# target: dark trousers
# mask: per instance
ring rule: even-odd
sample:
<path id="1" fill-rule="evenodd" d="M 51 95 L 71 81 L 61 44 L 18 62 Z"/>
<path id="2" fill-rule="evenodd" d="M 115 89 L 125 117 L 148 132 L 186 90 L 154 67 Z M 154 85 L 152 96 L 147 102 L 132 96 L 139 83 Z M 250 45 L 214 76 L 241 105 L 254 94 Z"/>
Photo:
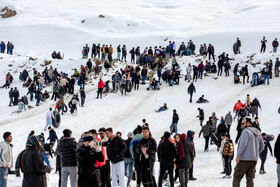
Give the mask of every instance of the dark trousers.
<path id="1" fill-rule="evenodd" d="M 211 57 L 211 55 L 215 63 L 215 59 L 214 54 L 210 53 L 209 54 L 209 62 Z"/>
<path id="2" fill-rule="evenodd" d="M 69 92 L 70 94 L 74 94 L 74 85 L 70 85 L 69 88 Z"/>
<path id="3" fill-rule="evenodd" d="M 267 158 L 267 153 L 260 153 L 261 164 L 260 171 L 264 171 L 264 165 Z"/>
<path id="4" fill-rule="evenodd" d="M 218 69 L 218 76 L 221 76 L 222 74 L 223 69 L 224 68 L 220 67 Z"/>
<path id="5" fill-rule="evenodd" d="M 125 95 L 126 95 L 126 84 L 121 84 L 121 92 L 122 96 L 124 91 Z"/>
<path id="6" fill-rule="evenodd" d="M 242 131 L 240 130 L 239 130 L 235 140 L 235 143 L 238 143 L 238 141 L 241 135 Z"/>
<path id="7" fill-rule="evenodd" d="M 135 158 L 134 161 L 134 166 L 136 173 L 136 178 L 137 184 L 139 184 L 140 186 L 142 179 L 142 175 L 141 171 L 140 162 L 139 158 Z"/>
<path id="8" fill-rule="evenodd" d="M 189 102 L 192 102 L 192 98 L 193 94 L 194 93 L 190 92 L 190 98 Z"/>
<path id="9" fill-rule="evenodd" d="M 139 87 L 139 82 L 140 81 L 134 83 L 134 90 L 138 89 L 137 90 L 140 88 Z"/>
<path id="10" fill-rule="evenodd" d="M 153 172 L 154 162 L 150 162 L 149 165 L 143 164 L 141 164 L 142 180 L 143 186 L 146 187 L 157 187 L 156 183 L 155 178 L 153 175 Z"/>
<path id="11" fill-rule="evenodd" d="M 189 170 L 189 177 L 190 179 L 194 178 L 193 175 L 193 166 L 194 166 L 192 162 L 191 166 L 192 165 Z"/>
<path id="12" fill-rule="evenodd" d="M 81 98 L 81 106 L 83 106 L 85 102 L 85 98 Z"/>
<path id="13" fill-rule="evenodd" d="M 203 138 L 205 138 L 205 149 L 203 150 L 207 150 L 209 145 L 209 138 L 210 136 L 209 135 Z"/>
<path id="14" fill-rule="evenodd" d="M 167 170 L 170 178 L 170 186 L 173 187 L 174 187 L 173 172 L 173 164 L 169 165 L 165 166 L 167 165 L 160 165 L 160 170 L 159 181 L 158 186 L 161 187 L 162 187 L 163 176 L 165 175 L 165 174 Z"/>
<path id="15" fill-rule="evenodd" d="M 197 80 L 198 76 L 198 73 L 194 74 L 193 75 L 193 81 Z"/>
<path id="16" fill-rule="evenodd" d="M 61 168 L 59 168 L 57 169 L 59 174 L 58 187 L 61 187 Z"/>
<path id="17" fill-rule="evenodd" d="M 240 183 L 245 174 L 246 176 L 247 187 L 254 187 L 254 183 L 253 179 L 255 178 L 255 170 L 257 162 L 258 161 L 240 161 L 240 162 L 236 164 L 234 172 L 233 185 L 231 186 L 236 187 L 240 187 Z"/>
<path id="18" fill-rule="evenodd" d="M 247 82 L 249 82 L 249 76 L 248 75 L 243 75 L 243 84 L 245 84 L 245 77 L 247 76 Z"/>
<path id="19" fill-rule="evenodd" d="M 111 187 L 110 172 L 110 161 L 108 160 L 106 160 L 106 165 L 102 166 L 100 170 L 101 186 L 104 187 Z"/>
<path id="20" fill-rule="evenodd" d="M 179 168 L 179 173 L 180 187 L 187 187 L 188 180 L 189 174 L 189 168 Z"/>
<path id="21" fill-rule="evenodd" d="M 99 98 L 99 94 L 101 99 L 102 99 L 102 96 L 103 88 L 98 88 L 97 94 L 97 98 Z"/>
<path id="22" fill-rule="evenodd" d="M 231 125 L 227 125 L 227 133 L 230 134 L 230 131 Z"/>
<path id="23" fill-rule="evenodd" d="M 83 176 L 79 175 L 78 180 L 78 186 L 81 187 L 100 187 L 100 182 L 96 174 L 89 176 Z"/>
<path id="24" fill-rule="evenodd" d="M 205 120 L 200 120 L 200 125 L 202 128 L 203 125 L 203 121 Z"/>
<path id="25" fill-rule="evenodd" d="M 58 94 L 59 93 L 53 93 L 51 99 L 52 101 L 53 97 L 55 102 Z"/>
<path id="26" fill-rule="evenodd" d="M 179 169 L 178 166 L 175 170 L 175 174 L 174 181 L 178 180 L 176 179 L 179 178 Z"/>
<path id="27" fill-rule="evenodd" d="M 266 49 L 266 45 L 262 45 L 261 48 L 261 52 L 260 50 L 261 54 L 263 51 L 264 53 Z"/>
<path id="28" fill-rule="evenodd" d="M 225 167 L 226 175 L 229 175 L 230 176 L 232 171 L 231 160 L 232 162 L 232 157 L 230 156 L 224 156 Z"/>

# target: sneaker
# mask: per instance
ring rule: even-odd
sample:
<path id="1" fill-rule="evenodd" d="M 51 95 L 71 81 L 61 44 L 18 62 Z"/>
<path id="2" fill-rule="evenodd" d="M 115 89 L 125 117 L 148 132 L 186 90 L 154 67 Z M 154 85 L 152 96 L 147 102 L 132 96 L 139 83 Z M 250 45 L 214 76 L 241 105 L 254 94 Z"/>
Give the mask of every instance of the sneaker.
<path id="1" fill-rule="evenodd" d="M 130 185 L 130 181 L 127 182 L 127 187 L 128 187 L 132 186 Z"/>
<path id="2" fill-rule="evenodd" d="M 226 172 L 224 171 L 222 172 L 220 173 L 222 174 L 226 174 Z"/>
<path id="3" fill-rule="evenodd" d="M 260 171 L 259 174 L 262 174 L 260 175 L 264 174 L 264 171 Z"/>
<path id="4" fill-rule="evenodd" d="M 189 178 L 189 180 L 190 180 L 194 181 L 198 179 L 196 178 Z"/>
<path id="5" fill-rule="evenodd" d="M 222 178 L 227 179 L 232 177 L 230 175 L 226 175 Z"/>

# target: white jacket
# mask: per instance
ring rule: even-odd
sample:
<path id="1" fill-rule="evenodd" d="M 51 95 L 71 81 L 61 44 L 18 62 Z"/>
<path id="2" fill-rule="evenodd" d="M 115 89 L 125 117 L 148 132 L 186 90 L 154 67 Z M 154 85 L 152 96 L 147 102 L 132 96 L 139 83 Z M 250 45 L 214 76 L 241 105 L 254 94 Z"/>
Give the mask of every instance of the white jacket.
<path id="1" fill-rule="evenodd" d="M 9 166 L 7 167 L 11 168 L 13 164 L 12 149 L 12 145 L 7 143 L 6 141 L 2 141 L 0 144 L 0 167 L 2 167 Z"/>

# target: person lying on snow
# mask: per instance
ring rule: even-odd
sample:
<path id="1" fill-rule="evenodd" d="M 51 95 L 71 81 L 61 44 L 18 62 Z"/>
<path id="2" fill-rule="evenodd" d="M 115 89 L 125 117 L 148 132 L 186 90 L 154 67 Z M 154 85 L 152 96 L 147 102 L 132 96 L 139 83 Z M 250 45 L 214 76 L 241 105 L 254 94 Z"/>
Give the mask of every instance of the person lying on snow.
<path id="1" fill-rule="evenodd" d="M 167 110 L 168 108 L 166 103 L 165 102 L 163 106 L 162 106 L 157 110 L 155 110 L 155 112 L 159 112 Z"/>
<path id="2" fill-rule="evenodd" d="M 210 102 L 206 99 L 204 99 L 204 95 L 202 95 L 197 101 L 196 103 L 208 103 Z"/>

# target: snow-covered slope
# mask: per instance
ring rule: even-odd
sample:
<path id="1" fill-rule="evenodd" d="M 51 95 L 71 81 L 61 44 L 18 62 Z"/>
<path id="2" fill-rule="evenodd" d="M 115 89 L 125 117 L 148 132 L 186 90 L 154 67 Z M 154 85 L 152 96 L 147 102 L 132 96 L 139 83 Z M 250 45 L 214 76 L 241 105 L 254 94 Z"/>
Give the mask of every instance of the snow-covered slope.
<path id="1" fill-rule="evenodd" d="M 14 17 L 6 19 L 0 19 L 0 40 L 14 42 L 16 56 L 0 55 L 0 84 L 4 84 L 4 76 L 9 70 L 13 74 L 15 81 L 12 86 L 18 86 L 21 95 L 25 95 L 27 90 L 18 79 L 19 72 L 26 68 L 31 75 L 33 67 L 42 72 L 44 60 L 49 60 L 52 50 L 60 51 L 65 54 L 65 60 L 53 60 L 51 65 L 61 71 L 72 74 L 74 68 L 79 68 L 81 64 L 85 64 L 86 60 L 80 59 L 82 46 L 93 43 L 112 44 L 115 50 L 118 44 L 126 44 L 129 49 L 134 46 L 144 47 L 157 45 L 166 46 L 169 40 L 176 41 L 178 48 L 180 42 L 192 39 L 198 48 L 200 43 L 213 43 L 217 55 L 223 51 L 232 54 L 232 45 L 238 36 L 242 42 L 241 55 L 231 56 L 236 59 L 232 63 L 232 68 L 237 62 L 243 65 L 255 52 L 252 63 L 262 62 L 255 67 L 249 66 L 250 75 L 261 68 L 266 61 L 280 57 L 279 53 L 258 54 L 262 35 L 268 38 L 267 51 L 271 51 L 271 41 L 278 36 L 280 27 L 279 16 L 280 1 L 276 0 L 263 0 L 253 1 L 229 0 L 225 1 L 217 0 L 207 1 L 203 0 L 191 1 L 167 0 L 163 1 L 155 0 L 146 1 L 126 0 L 119 1 L 107 0 L 101 1 L 83 0 L 79 1 L 67 0 L 39 0 L 35 1 L 27 0 L 17 0 L 13 1 L 1 0 L 0 9 L 6 6 L 16 10 L 18 14 Z M 216 80 L 212 79 L 213 74 L 195 83 L 197 92 L 194 96 L 194 101 L 203 94 L 211 103 L 201 105 L 188 103 L 187 87 L 188 83 L 182 80 L 179 86 L 168 87 L 164 83 L 159 91 L 146 91 L 146 87 L 140 85 L 139 91 L 134 91 L 123 97 L 118 94 L 110 94 L 101 100 L 96 100 L 96 79 L 93 78 L 92 83 L 86 87 L 87 94 L 86 107 L 78 109 L 78 116 L 67 114 L 63 116 L 60 128 L 56 129 L 58 136 L 62 136 L 63 129 L 68 128 L 73 130 L 73 136 L 77 138 L 86 130 L 94 128 L 107 127 L 113 127 L 115 131 L 122 131 L 124 136 L 146 117 L 154 137 L 158 141 L 165 130 L 169 130 L 172 117 L 172 109 L 177 109 L 180 119 L 178 127 L 180 133 L 192 130 L 196 131 L 195 143 L 197 154 L 195 161 L 194 175 L 199 179 L 194 182 L 190 182 L 190 186 L 206 186 L 217 187 L 231 186 L 231 180 L 222 179 L 219 173 L 222 169 L 222 163 L 215 147 L 211 146 L 208 153 L 203 153 L 204 139 L 197 138 L 200 127 L 196 116 L 198 107 L 203 108 L 206 116 L 210 116 L 215 111 L 218 117 L 232 110 L 234 103 L 239 99 L 244 102 L 246 94 L 250 94 L 252 98 L 257 97 L 261 103 L 260 120 L 262 131 L 276 135 L 280 132 L 278 124 L 279 118 L 277 111 L 280 101 L 276 94 L 280 92 L 279 83 L 279 78 L 272 78 L 269 86 L 265 85 L 251 88 L 249 84 L 243 85 L 233 85 L 232 71 L 230 77 L 220 77 Z M 38 134 L 42 132 L 45 124 L 45 114 L 48 108 L 55 105 L 54 101 L 48 101 L 40 106 L 20 114 L 11 114 L 16 108 L 8 108 L 8 90 L 1 89 L 0 93 L 2 100 L 0 104 L 0 134 L 8 130 L 13 133 L 14 159 L 24 147 L 27 136 L 32 129 Z M 256 174 L 256 187 L 276 185 L 276 167 L 274 158 L 268 157 L 266 167 L 267 175 Z M 195 57 L 185 57 L 178 60 L 184 74 L 186 63 L 197 64 Z M 9 186 L 21 186 L 22 178 L 9 177 Z M 52 187 L 57 186 L 57 175 L 51 173 L 48 177 L 48 184 Z M 153 111 L 165 102 L 168 104 L 169 110 L 160 114 Z M 124 66 L 119 64 L 117 68 L 103 75 L 103 80 L 109 79 L 112 72 Z M 235 139 L 235 133 L 236 121 L 230 130 Z M 29 56 L 39 59 L 32 61 Z M 55 166 L 54 158 L 50 163 Z M 106 18 L 98 18 L 102 14 Z M 242 186 L 246 185 L 243 178 Z M 258 163 L 257 172 L 260 167 Z"/>

